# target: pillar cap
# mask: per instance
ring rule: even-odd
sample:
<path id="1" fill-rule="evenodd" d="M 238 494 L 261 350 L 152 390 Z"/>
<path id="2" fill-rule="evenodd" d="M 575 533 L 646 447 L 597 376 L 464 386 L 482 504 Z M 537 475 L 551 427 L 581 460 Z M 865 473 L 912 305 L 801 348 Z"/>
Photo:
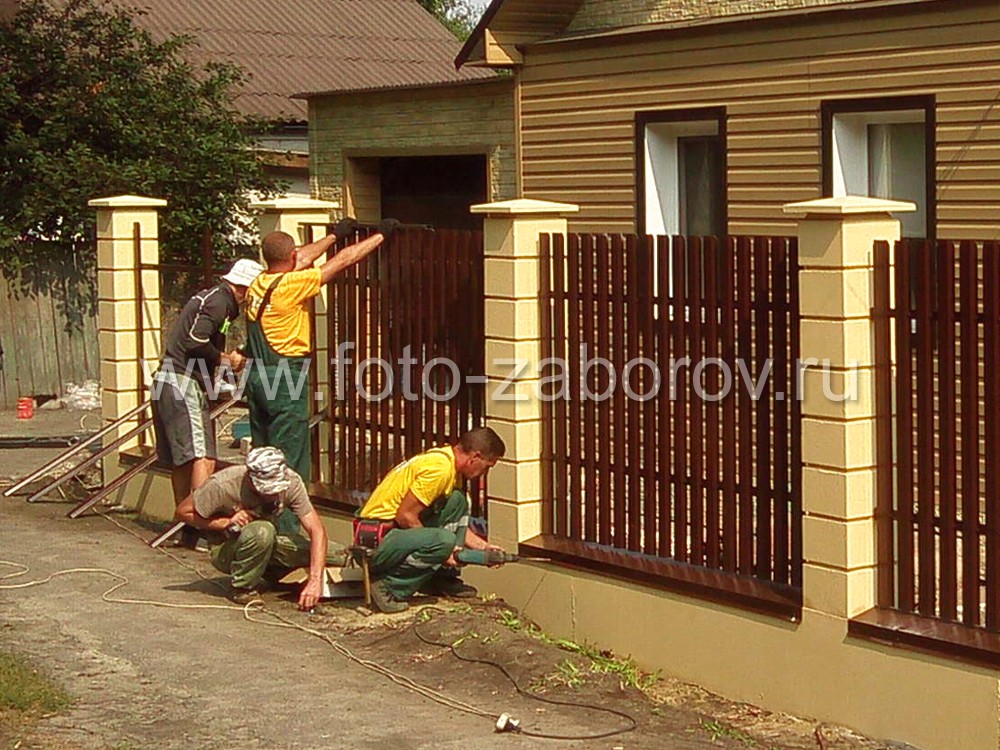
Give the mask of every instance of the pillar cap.
<path id="1" fill-rule="evenodd" d="M 494 216 L 541 215 L 556 215 L 576 213 L 581 209 L 575 204 L 553 202 L 541 200 L 522 198 L 498 202 L 474 205 L 470 207 L 470 213 Z"/>
<path id="2" fill-rule="evenodd" d="M 168 206 L 167 200 L 132 195 L 123 195 L 119 196 L 95 199 L 88 201 L 88 206 L 96 208 L 160 208 Z"/>
<path id="3" fill-rule="evenodd" d="M 330 211 L 339 209 L 342 205 L 338 202 L 296 197 L 284 197 L 265 201 L 251 202 L 250 208 L 267 212 L 311 211 L 316 212 Z"/>
<path id="4" fill-rule="evenodd" d="M 867 214 L 905 213 L 916 211 L 916 203 L 906 202 L 860 196 L 842 196 L 844 197 L 829 198 L 785 204 L 783 208 L 784 213 L 810 216 L 831 217 L 853 216 Z"/>

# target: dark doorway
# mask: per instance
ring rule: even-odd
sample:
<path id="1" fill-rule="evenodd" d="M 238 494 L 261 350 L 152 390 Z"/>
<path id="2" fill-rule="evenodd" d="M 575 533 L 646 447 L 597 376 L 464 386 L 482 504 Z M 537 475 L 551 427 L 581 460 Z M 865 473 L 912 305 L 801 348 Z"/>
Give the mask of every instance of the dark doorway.
<path id="1" fill-rule="evenodd" d="M 487 181 L 488 177 L 486 155 L 464 155 L 460 156 L 393 157 L 380 159 L 381 199 L 381 215 L 395 217 L 406 224 L 426 224 L 438 228 L 481 229 L 482 219 L 469 213 L 470 205 L 488 202 Z"/>

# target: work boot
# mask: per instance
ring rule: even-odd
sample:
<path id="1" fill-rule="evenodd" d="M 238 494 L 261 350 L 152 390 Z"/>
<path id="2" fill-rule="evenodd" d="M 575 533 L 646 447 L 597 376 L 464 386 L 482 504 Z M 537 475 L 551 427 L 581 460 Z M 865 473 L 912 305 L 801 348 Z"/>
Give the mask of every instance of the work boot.
<path id="1" fill-rule="evenodd" d="M 459 576 L 442 576 L 440 575 L 433 578 L 421 588 L 422 592 L 429 595 L 453 598 L 474 598 L 478 595 L 478 591 L 475 587 L 465 583 Z"/>
<path id="2" fill-rule="evenodd" d="M 255 588 L 232 588 L 231 600 L 236 604 L 243 606 L 252 602 L 258 602 L 263 603 L 262 588 L 263 587 L 259 586 Z"/>
<path id="3" fill-rule="evenodd" d="M 372 603 L 379 612 L 389 614 L 402 612 L 408 609 L 409 605 L 406 601 L 398 600 L 389 590 L 383 580 L 374 580 L 371 585 L 371 595 Z"/>

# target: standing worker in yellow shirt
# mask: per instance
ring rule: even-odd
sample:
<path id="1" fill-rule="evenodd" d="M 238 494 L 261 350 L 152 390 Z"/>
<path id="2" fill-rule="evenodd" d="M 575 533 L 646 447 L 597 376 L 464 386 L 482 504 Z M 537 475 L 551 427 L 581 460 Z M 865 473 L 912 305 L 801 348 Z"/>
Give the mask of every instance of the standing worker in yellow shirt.
<path id="1" fill-rule="evenodd" d="M 337 242 L 353 233 L 358 224 L 348 217 L 337 224 L 333 234 L 313 243 L 296 247 L 293 237 L 283 232 L 271 232 L 262 240 L 262 255 L 267 269 L 255 279 L 248 292 L 246 353 L 253 361 L 246 381 L 245 396 L 248 403 L 253 447 L 274 446 L 283 452 L 291 468 L 306 482 L 310 481 L 311 459 L 308 422 L 309 412 L 308 364 L 311 345 L 310 317 L 306 304 L 338 273 L 363 259 L 386 241 L 400 223 L 394 219 L 383 219 L 375 234 L 342 250 L 318 267 L 313 264 Z"/>

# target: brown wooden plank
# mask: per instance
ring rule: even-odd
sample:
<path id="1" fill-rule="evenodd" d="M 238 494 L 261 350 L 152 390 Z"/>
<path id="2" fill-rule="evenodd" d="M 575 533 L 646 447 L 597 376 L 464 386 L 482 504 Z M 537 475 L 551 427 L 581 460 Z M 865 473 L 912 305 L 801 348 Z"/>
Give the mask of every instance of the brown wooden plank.
<path id="1" fill-rule="evenodd" d="M 790 342 L 790 372 L 793 395 L 791 402 L 790 448 L 791 466 L 790 532 L 791 536 L 791 585 L 800 591 L 802 586 L 803 554 L 802 529 L 802 409 L 798 381 L 798 364 L 801 359 L 800 330 L 799 257 L 798 238 L 792 237 L 789 246 L 789 296 L 790 318 L 789 330 Z"/>
<path id="2" fill-rule="evenodd" d="M 347 473 L 350 432 L 347 413 L 347 406 L 351 398 L 352 384 L 349 364 L 339 363 L 336 374 L 338 395 L 341 399 L 336 410 L 338 420 L 331 427 L 331 457 L 336 456 L 335 475 L 344 490 L 349 488 Z M 344 273 L 334 276 L 332 288 L 336 301 L 337 342 L 354 342 L 354 337 L 347 318 L 347 294 L 348 276 Z M 345 351 L 345 359 L 352 355 Z"/>
<path id="3" fill-rule="evenodd" d="M 720 434 L 721 405 L 718 396 L 721 386 L 721 376 L 717 364 L 707 364 L 702 382 L 705 398 L 703 405 L 705 420 L 705 466 L 706 484 L 705 513 L 705 563 L 710 567 L 721 568 L 721 510 L 720 495 L 721 469 Z M 719 241 L 715 236 L 705 238 L 704 250 L 705 328 L 705 342 L 704 355 L 707 362 L 717 362 L 720 354 L 719 325 L 719 295 L 722 268 Z"/>
<path id="4" fill-rule="evenodd" d="M 347 411 L 350 438 L 348 447 L 347 480 L 346 489 L 353 490 L 363 487 L 363 462 L 365 446 L 365 429 L 361 421 L 361 395 L 357 385 L 359 353 L 356 349 L 349 369 Z M 358 306 L 358 266 L 354 264 L 343 271 L 346 278 L 345 291 L 347 314 L 353 342 L 362 350 L 366 344 L 360 333 L 364 324 Z"/>
<path id="5" fill-rule="evenodd" d="M 940 603 L 939 617 L 953 621 L 957 616 L 957 543 L 956 520 L 957 466 L 956 444 L 957 440 L 956 410 L 955 303 L 955 271 L 956 253 L 954 243 L 941 240 L 937 245 L 937 277 L 935 281 L 937 292 L 937 351 L 939 418 L 938 432 L 940 468 L 938 474 L 940 485 L 940 567 L 939 571 Z"/>
<path id="6" fill-rule="evenodd" d="M 642 531 L 643 541 L 642 549 L 645 554 L 657 554 L 657 441 L 658 435 L 656 409 L 663 391 L 658 391 L 662 384 L 657 382 L 653 372 L 646 365 L 641 369 L 642 377 L 637 392 L 642 398 L 642 485 L 641 489 L 643 525 Z M 655 329 L 656 311 L 654 295 L 655 274 L 653 260 L 652 241 L 647 235 L 638 239 L 639 265 L 639 282 L 641 286 L 639 322 L 641 326 L 641 356 L 652 362 L 657 362 Z"/>
<path id="7" fill-rule="evenodd" d="M 754 366 L 750 371 L 755 374 L 755 387 L 760 387 L 760 393 L 755 402 L 756 490 L 755 494 L 756 532 L 755 570 L 758 577 L 769 580 L 772 575 L 772 546 L 773 490 L 771 470 L 771 435 L 773 428 L 771 421 L 770 379 L 764 377 L 770 351 L 770 335 L 771 331 L 769 287 L 770 277 L 770 260 L 769 243 L 766 238 L 758 237 L 753 240 L 754 264 L 754 288 L 753 315 L 755 339 Z"/>
<path id="8" fill-rule="evenodd" d="M 595 444 L 598 403 L 589 399 L 580 399 L 582 423 L 577 428 L 582 435 L 582 443 L 580 452 L 583 475 L 583 494 L 578 505 L 583 515 L 583 538 L 587 541 L 597 541 L 599 537 L 598 526 L 598 503 L 596 463 L 593 448 Z M 595 328 L 597 324 L 595 306 L 595 245 L 593 236 L 581 236 L 581 266 L 580 271 L 581 293 L 581 341 L 587 345 L 590 357 L 602 355 L 596 346 Z"/>
<path id="9" fill-rule="evenodd" d="M 627 446 L 626 415 L 623 390 L 618 387 L 609 402 L 612 411 L 614 428 L 612 434 L 614 449 L 612 500 L 613 506 L 613 528 L 612 537 L 614 546 L 620 549 L 627 548 L 627 491 L 626 469 L 630 458 Z M 609 257 L 611 268 L 613 303 L 611 314 L 612 326 L 611 349 L 606 356 L 610 356 L 616 373 L 621 373 L 625 365 L 626 326 L 626 281 L 625 277 L 626 253 L 623 238 L 616 234 L 611 237 L 611 251 Z"/>
<path id="10" fill-rule="evenodd" d="M 598 455 L 598 540 L 600 544 L 607 545 L 611 543 L 613 525 L 612 500 L 613 483 L 611 462 L 614 442 L 612 400 L 606 400 L 598 403 L 598 443 L 595 447 Z M 596 323 L 598 331 L 597 342 L 598 353 L 607 358 L 611 347 L 612 310 L 611 273 L 611 251 L 609 239 L 606 234 L 598 234 L 596 244 L 598 300 L 598 315 Z"/>
<path id="11" fill-rule="evenodd" d="M 691 386 L 689 406 L 690 444 L 689 450 L 690 494 L 689 500 L 690 514 L 690 551 L 689 562 L 696 565 L 702 565 L 704 561 L 704 490 L 703 399 Z M 691 237 L 688 244 L 688 343 L 692 369 L 701 363 L 703 353 L 703 286 L 702 273 L 704 260 L 702 237 Z M 689 374 L 689 381 L 693 386 L 693 381 Z"/>
<path id="12" fill-rule="evenodd" d="M 568 464 L 570 472 L 569 485 L 569 502 L 566 507 L 568 514 L 568 533 L 570 538 L 577 540 L 582 538 L 582 510 L 583 488 L 582 476 L 583 469 L 582 452 L 588 450 L 582 441 L 582 429 L 584 399 L 578 396 L 570 401 L 570 418 L 568 448 Z M 568 292 L 567 301 L 571 383 L 581 384 L 580 352 L 582 343 L 581 334 L 582 325 L 580 305 L 581 291 L 581 271 L 583 246 L 587 239 L 584 235 L 569 235 L 567 251 L 568 266 L 567 270 Z"/>
<path id="13" fill-rule="evenodd" d="M 915 604 L 914 537 L 913 532 L 914 518 L 913 433 L 914 398 L 913 387 L 913 345 L 911 332 L 912 310 L 912 291 L 910 282 L 911 244 L 902 240 L 895 245 L 895 294 L 896 304 L 895 323 L 897 358 L 896 373 L 896 393 L 897 433 L 896 442 L 898 489 L 896 524 L 898 551 L 898 608 L 904 611 L 913 611 Z"/>
<path id="14" fill-rule="evenodd" d="M 960 372 L 961 423 L 962 427 L 961 447 L 962 581 L 962 622 L 969 626 L 980 625 L 980 547 L 979 524 L 981 496 L 980 489 L 980 440 L 979 357 L 978 294 L 979 290 L 978 269 L 978 243 L 966 241 L 960 244 L 960 330 L 959 339 L 961 343 Z"/>
<path id="15" fill-rule="evenodd" d="M 626 333 L 626 340 L 620 370 L 616 365 L 616 371 L 621 379 L 615 393 L 620 396 L 621 408 L 626 410 L 627 424 L 625 434 L 636 441 L 626 441 L 628 469 L 626 483 L 627 548 L 632 551 L 642 551 L 642 495 L 640 489 L 640 451 L 642 428 L 640 423 L 641 403 L 627 393 L 625 386 L 625 371 L 628 362 L 639 355 L 640 345 L 640 326 L 638 318 L 641 314 L 641 305 L 637 239 L 633 234 L 625 237 L 625 275 L 626 287 L 623 291 L 626 299 L 624 310 Z"/>
<path id="16" fill-rule="evenodd" d="M 995 631 L 1000 630 L 1000 483 L 998 477 L 1000 462 L 1000 419 L 994 418 L 1000 411 L 1000 277 L 1000 242 L 986 242 L 983 247 L 984 261 L 984 300 L 985 398 L 984 410 L 987 416 L 985 433 L 986 483 L 986 628 Z"/>
<path id="17" fill-rule="evenodd" d="M 918 500 L 917 515 L 919 613 L 930 616 L 936 614 L 936 585 L 937 581 L 934 526 L 935 512 L 935 496 L 934 353 L 934 331 L 933 246 L 928 242 L 922 242 L 916 253 L 918 272 L 917 297 L 917 361 L 916 368 L 917 390 L 917 496 Z"/>
<path id="18" fill-rule="evenodd" d="M 888 242 L 880 241 L 875 243 L 873 252 L 874 268 L 873 279 L 875 370 L 877 485 L 876 509 L 877 601 L 879 607 L 891 607 L 895 606 L 893 523 L 892 519 L 893 503 L 892 376 L 891 353 L 890 266 L 890 246 Z"/>
<path id="19" fill-rule="evenodd" d="M 774 384 L 772 425 L 774 443 L 772 484 L 774 501 L 772 510 L 773 536 L 773 580 L 780 583 L 790 583 L 789 492 L 790 476 L 789 435 L 790 429 L 788 409 L 790 364 L 788 353 L 788 240 L 774 237 L 771 241 L 771 289 L 773 316 L 771 323 L 773 334 L 773 376 Z"/>
<path id="20" fill-rule="evenodd" d="M 458 242 L 458 238 L 452 233 L 442 234 L 436 246 L 436 256 L 431 274 L 434 291 L 432 298 L 432 308 L 434 316 L 435 339 L 441 349 L 440 354 L 457 361 L 457 346 L 453 344 L 451 326 L 461 328 L 458 320 L 450 320 L 448 315 L 449 303 L 446 290 L 447 280 L 447 271 L 450 265 L 449 256 Z M 447 426 L 447 412 L 457 407 L 453 398 L 452 403 L 436 405 L 433 429 L 435 436 L 435 443 L 440 444 L 450 443 L 454 438 L 448 435 Z M 470 289 L 470 308 L 474 308 L 476 304 L 482 304 L 482 297 Z M 470 309 L 470 316 L 474 321 L 476 317 L 475 309 Z M 484 338 L 481 346 L 486 346 Z"/>
<path id="21" fill-rule="evenodd" d="M 687 428 L 689 423 L 687 411 L 687 397 L 690 368 L 677 367 L 676 378 L 671 377 L 672 396 L 674 400 L 672 432 L 674 436 L 674 519 L 674 559 L 686 562 L 689 558 L 688 529 L 688 472 L 689 462 Z M 673 240 L 672 311 L 673 343 L 673 358 L 675 362 L 689 355 L 689 341 L 686 320 L 689 302 L 687 289 L 689 272 L 687 266 L 687 243 L 684 237 L 675 236 Z"/>
<path id="22" fill-rule="evenodd" d="M 752 395 L 736 369 L 733 374 L 738 406 L 738 491 L 739 495 L 738 548 L 738 572 L 750 575 L 753 571 L 754 543 L 753 486 L 753 433 L 752 428 L 753 406 Z M 752 372 L 752 279 L 751 242 L 749 238 L 739 237 L 736 244 L 737 357 L 747 372 Z"/>
<path id="23" fill-rule="evenodd" d="M 737 456 L 738 452 L 736 408 L 738 402 L 736 376 L 736 364 L 737 356 L 735 271 L 737 251 L 736 239 L 729 237 L 722 251 L 720 330 L 720 356 L 731 374 L 730 391 L 722 401 L 722 498 L 722 568 L 733 573 L 737 570 L 738 548 L 738 535 Z"/>
<path id="24" fill-rule="evenodd" d="M 556 412 L 552 389 L 544 394 L 540 405 L 542 417 L 541 431 L 542 435 L 541 457 L 542 483 L 542 532 L 551 535 L 553 528 L 553 503 L 555 498 L 554 477 L 554 433 L 562 430 L 562 425 L 556 423 Z M 552 255 L 552 234 L 540 234 L 539 242 L 540 254 L 539 260 L 540 354 L 542 362 L 556 358 L 553 342 L 553 330 Z M 551 365 L 539 373 L 540 377 L 547 378 L 553 375 Z"/>
<path id="25" fill-rule="evenodd" d="M 672 350 L 671 303 L 670 293 L 671 265 L 672 260 L 670 238 L 659 235 L 656 239 L 657 267 L 657 361 L 662 380 L 658 404 L 658 498 L 657 547 L 660 558 L 672 556 L 671 528 L 673 501 L 672 462 L 673 451 L 672 412 L 674 403 L 671 395 L 670 364 Z"/>
<path id="26" fill-rule="evenodd" d="M 554 403 L 556 416 L 555 439 L 555 497 L 553 505 L 554 517 L 554 532 L 557 536 L 566 537 L 568 533 L 567 507 L 569 502 L 569 445 L 568 436 L 571 429 L 569 403 L 563 399 L 559 399 Z M 553 240 L 554 340 L 556 344 L 556 355 L 568 363 L 567 372 L 572 389 L 573 357 L 568 348 L 567 313 L 567 280 L 566 276 L 567 252 L 567 238 L 561 235 L 554 235 Z"/>

